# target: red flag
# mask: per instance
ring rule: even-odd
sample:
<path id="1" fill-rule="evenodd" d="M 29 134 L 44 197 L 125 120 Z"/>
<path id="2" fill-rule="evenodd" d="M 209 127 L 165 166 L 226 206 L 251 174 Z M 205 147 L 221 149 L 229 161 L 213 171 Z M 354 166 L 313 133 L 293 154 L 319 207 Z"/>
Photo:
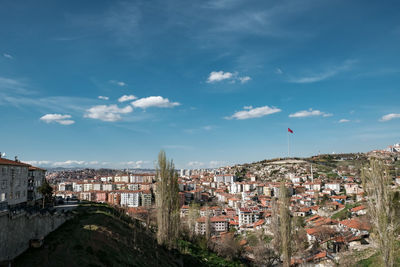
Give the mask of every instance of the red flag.
<path id="1" fill-rule="evenodd" d="M 289 127 L 288 129 L 288 132 L 293 133 L 293 129 L 292 131 Z"/>

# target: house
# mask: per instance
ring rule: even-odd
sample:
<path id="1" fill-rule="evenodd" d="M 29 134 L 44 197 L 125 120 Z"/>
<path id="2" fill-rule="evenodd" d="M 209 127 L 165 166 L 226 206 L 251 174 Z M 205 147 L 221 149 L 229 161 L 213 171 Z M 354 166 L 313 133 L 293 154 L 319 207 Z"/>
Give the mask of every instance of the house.
<path id="1" fill-rule="evenodd" d="M 367 207 L 365 205 L 362 205 L 355 207 L 351 209 L 350 208 L 350 213 L 351 211 L 352 215 L 356 215 L 360 216 L 361 215 L 365 215 L 367 212 Z"/>
<path id="2" fill-rule="evenodd" d="M 370 224 L 366 222 L 364 222 L 356 218 L 351 218 L 353 219 L 349 219 L 341 221 L 340 221 L 338 226 L 340 230 L 345 231 L 351 231 L 354 235 L 359 236 L 364 236 L 369 235 L 369 232 L 371 228 Z"/>
<path id="3" fill-rule="evenodd" d="M 339 193 L 341 189 L 340 182 L 330 182 L 332 183 L 327 183 L 325 184 L 325 188 L 328 189 L 335 191 L 335 193 Z"/>

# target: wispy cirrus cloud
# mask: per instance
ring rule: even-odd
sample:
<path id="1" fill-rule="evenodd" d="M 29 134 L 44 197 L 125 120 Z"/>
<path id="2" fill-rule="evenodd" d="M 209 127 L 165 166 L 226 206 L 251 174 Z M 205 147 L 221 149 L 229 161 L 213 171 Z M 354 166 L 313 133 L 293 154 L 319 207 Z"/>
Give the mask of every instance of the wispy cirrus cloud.
<path id="1" fill-rule="evenodd" d="M 109 82 L 116 85 L 123 87 L 127 85 L 125 82 L 121 81 L 114 80 L 110 80 Z"/>
<path id="2" fill-rule="evenodd" d="M 165 98 L 161 96 L 149 96 L 151 97 L 147 97 L 139 99 L 131 103 L 133 107 L 137 108 L 146 109 L 151 107 L 166 108 L 172 108 L 181 105 L 179 102 L 172 102 L 167 98 Z"/>
<path id="3" fill-rule="evenodd" d="M 127 114 L 132 112 L 133 108 L 130 106 L 128 106 L 121 108 L 116 105 L 98 105 L 90 108 L 86 110 L 86 112 L 83 117 L 87 118 L 96 119 L 108 122 L 113 122 L 118 121 L 122 119 L 121 114 Z"/>
<path id="4" fill-rule="evenodd" d="M 340 65 L 327 68 L 325 71 L 317 73 L 313 73 L 309 75 L 306 75 L 301 77 L 297 77 L 289 79 L 289 82 L 302 84 L 303 83 L 312 83 L 322 81 L 332 77 L 342 72 L 344 72 L 350 70 L 354 65 L 357 61 L 355 60 L 346 60 Z"/>
<path id="5" fill-rule="evenodd" d="M 346 123 L 351 121 L 348 119 L 341 119 L 340 118 L 339 123 Z"/>
<path id="6" fill-rule="evenodd" d="M 105 96 L 98 96 L 98 99 L 105 100 L 109 100 L 109 97 Z"/>
<path id="7" fill-rule="evenodd" d="M 238 81 L 243 84 L 251 80 L 251 77 L 249 76 L 239 76 L 239 73 L 237 72 L 233 72 L 216 71 L 212 71 L 209 75 L 206 82 L 209 83 L 214 83 L 221 82 L 225 80 L 227 80 L 231 82 L 232 83 L 236 83 L 234 82 Z"/>
<path id="8" fill-rule="evenodd" d="M 391 120 L 400 118 L 400 113 L 389 113 L 391 114 L 387 114 L 381 117 L 380 121 L 382 122 L 389 121 Z"/>
<path id="9" fill-rule="evenodd" d="M 248 119 L 257 118 L 265 116 L 276 113 L 281 111 L 281 109 L 274 107 L 265 106 L 254 108 L 251 106 L 246 106 L 245 105 L 244 110 L 236 112 L 232 115 L 224 118 L 229 120 L 233 119 L 240 120 L 243 120 Z"/>
<path id="10" fill-rule="evenodd" d="M 47 123 L 57 123 L 63 125 L 70 125 L 75 123 L 75 121 L 70 119 L 73 116 L 66 114 L 46 114 L 39 119 Z"/>
<path id="11" fill-rule="evenodd" d="M 7 53 L 3 53 L 3 57 L 7 58 L 8 59 L 12 59 L 15 58 L 11 55 Z"/>
<path id="12" fill-rule="evenodd" d="M 332 116 L 333 114 L 320 111 L 321 110 L 314 110 L 310 108 L 309 110 L 297 111 L 299 112 L 294 113 L 289 115 L 290 118 L 295 118 L 312 117 L 318 116 L 327 117 Z"/>

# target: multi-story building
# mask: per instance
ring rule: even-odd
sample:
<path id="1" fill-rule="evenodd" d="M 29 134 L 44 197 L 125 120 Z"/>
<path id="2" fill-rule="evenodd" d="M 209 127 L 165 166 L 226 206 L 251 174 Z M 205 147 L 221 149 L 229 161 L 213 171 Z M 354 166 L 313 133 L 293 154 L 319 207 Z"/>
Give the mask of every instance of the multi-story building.
<path id="1" fill-rule="evenodd" d="M 245 225 L 251 224 L 255 222 L 259 219 L 259 213 L 257 212 L 255 212 L 249 209 L 244 208 L 240 208 L 239 211 L 239 226 L 241 227 Z"/>
<path id="2" fill-rule="evenodd" d="M 6 209 L 9 207 L 14 207 L 21 206 L 25 205 L 27 201 L 28 181 L 28 170 L 30 165 L 22 163 L 17 160 L 14 161 L 6 159 L 0 157 L 0 209 Z"/>
<path id="3" fill-rule="evenodd" d="M 210 232 L 211 234 L 215 234 L 228 231 L 229 229 L 229 219 L 225 216 L 219 216 L 215 217 L 211 217 L 209 218 Z M 206 233 L 207 223 L 207 217 L 205 216 L 201 216 L 203 217 L 198 218 L 196 222 L 195 228 L 195 232 L 198 234 L 203 235 Z"/>
<path id="4" fill-rule="evenodd" d="M 30 166 L 28 170 L 28 182 L 27 195 L 27 199 L 28 203 L 33 205 L 39 201 L 43 198 L 42 194 L 38 191 L 38 188 L 42 185 L 44 180 L 45 180 L 45 176 L 46 170 L 37 167 L 31 166 Z"/>
<path id="5" fill-rule="evenodd" d="M 150 190 L 143 190 L 141 193 L 141 200 L 142 206 L 147 207 L 151 207 L 152 203 L 152 195 Z"/>
<path id="6" fill-rule="evenodd" d="M 120 204 L 121 206 L 130 207 L 136 207 L 140 206 L 140 191 L 126 191 L 128 190 L 121 192 Z"/>

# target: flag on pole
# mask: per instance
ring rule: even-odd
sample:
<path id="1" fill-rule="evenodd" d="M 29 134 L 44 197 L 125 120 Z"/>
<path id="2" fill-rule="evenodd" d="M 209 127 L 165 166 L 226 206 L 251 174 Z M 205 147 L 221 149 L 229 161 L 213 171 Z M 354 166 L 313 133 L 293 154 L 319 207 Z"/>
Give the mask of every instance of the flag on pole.
<path id="1" fill-rule="evenodd" d="M 288 132 L 293 133 L 293 129 L 292 131 L 289 127 L 288 129 Z"/>

